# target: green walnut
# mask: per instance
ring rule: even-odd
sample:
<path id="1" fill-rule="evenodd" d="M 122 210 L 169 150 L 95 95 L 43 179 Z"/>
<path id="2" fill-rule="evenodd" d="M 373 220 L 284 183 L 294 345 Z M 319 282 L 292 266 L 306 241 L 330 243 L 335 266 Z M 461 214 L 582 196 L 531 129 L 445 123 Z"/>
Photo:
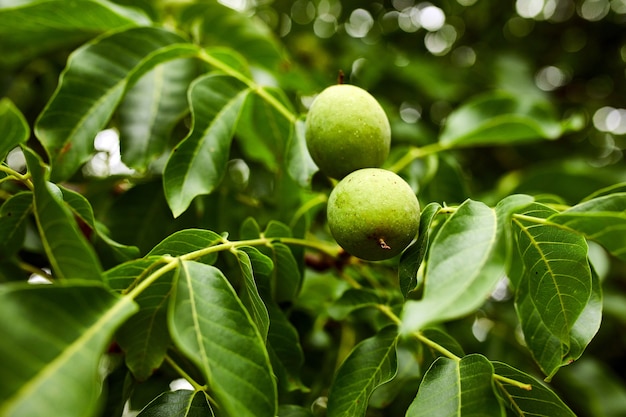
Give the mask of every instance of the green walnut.
<path id="1" fill-rule="evenodd" d="M 391 136 L 389 121 L 383 109 L 375 98 L 365 90 L 357 86 L 346 84 L 338 84 L 326 88 L 314 100 L 307 115 L 305 125 L 305 136 L 308 150 L 312 158 L 322 172 L 333 178 L 340 179 L 357 169 L 381 166 L 388 156 L 390 148 Z"/>
<path id="2" fill-rule="evenodd" d="M 330 232 L 340 246 L 352 255 L 365 260 L 375 261 L 392 258 L 402 252 L 418 234 L 420 214 L 420 207 L 416 195 L 406 181 L 393 172 L 378 168 L 366 168 L 354 171 L 339 181 L 330 194 L 327 207 L 327 219 Z"/>

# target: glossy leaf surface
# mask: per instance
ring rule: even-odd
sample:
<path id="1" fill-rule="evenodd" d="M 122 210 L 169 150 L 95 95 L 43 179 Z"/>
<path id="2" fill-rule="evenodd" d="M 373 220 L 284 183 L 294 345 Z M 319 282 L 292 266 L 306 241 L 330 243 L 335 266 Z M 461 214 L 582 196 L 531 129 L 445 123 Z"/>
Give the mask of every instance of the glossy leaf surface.
<path id="1" fill-rule="evenodd" d="M 330 389 L 328 401 L 328 417 L 355 417 L 364 416 L 367 408 L 369 398 L 375 388 L 392 379 L 396 372 L 397 366 L 396 348 L 397 336 L 397 327 L 389 326 L 379 332 L 374 336 L 359 343 L 345 360 L 338 370 Z"/>
<path id="2" fill-rule="evenodd" d="M 180 262 L 168 318 L 170 332 L 176 345 L 201 371 L 219 405 L 227 414 L 241 416 L 273 417 L 277 413 L 276 384 L 272 374 L 269 358 L 262 338 L 254 323 L 228 281 L 219 269 L 212 266 L 190 261 Z M 245 356 L 241 350 L 241 346 L 246 346 Z"/>
<path id="3" fill-rule="evenodd" d="M 556 117 L 554 109 L 548 101 L 537 101 L 503 92 L 491 92 L 479 96 L 467 102 L 449 115 L 440 138 L 440 144 L 451 147 L 485 145 L 509 145 L 516 143 L 547 139 L 555 139 L 563 133 L 565 127 Z"/>
<path id="4" fill-rule="evenodd" d="M 101 358 L 116 328 L 137 309 L 132 300 L 114 295 L 99 285 L 82 282 L 76 282 L 71 285 L 5 285 L 0 291 L 0 314 L 12 320 L 3 320 L 0 326 L 3 337 L 0 342 L 0 353 L 3 358 L 3 365 L 0 371 L 0 416 L 15 416 L 60 415 L 70 417 L 82 417 L 92 414 L 96 409 L 102 385 L 102 379 L 99 369 Z M 59 401 L 60 391 L 63 395 Z"/>
<path id="5" fill-rule="evenodd" d="M 425 374 L 416 397 L 406 413 L 406 417 L 414 417 L 438 415 L 453 416 L 504 416 L 504 409 L 495 395 L 493 379 L 494 369 L 492 365 L 483 355 L 473 354 L 464 357 L 457 361 L 443 357 L 437 359 Z"/>
<path id="6" fill-rule="evenodd" d="M 571 331 L 582 312 L 587 306 L 592 293 L 592 277 L 587 258 L 587 243 L 583 237 L 570 231 L 548 224 L 527 220 L 519 217 L 514 220 L 517 241 L 522 263 L 522 274 L 517 293 L 516 305 L 527 343 L 536 360 L 549 379 L 567 359 L 570 346 Z M 524 211 L 524 215 L 544 219 L 551 215 L 556 211 L 538 203 L 534 203 Z"/>
<path id="7" fill-rule="evenodd" d="M 166 198 L 175 218 L 185 211 L 196 196 L 211 193 L 222 180 L 229 157 L 231 143 L 243 104 L 249 91 L 244 83 L 229 76 L 210 74 L 195 81 L 190 88 L 189 97 L 194 126 L 188 136 L 175 148 L 166 165 L 164 175 L 164 187 Z"/>
<path id="8" fill-rule="evenodd" d="M 422 299 L 417 301 L 410 300 L 405 303 L 402 315 L 402 331 L 408 333 L 419 330 L 427 325 L 462 316 L 479 307 L 485 301 L 504 271 L 503 266 L 504 251 L 500 240 L 502 233 L 495 211 L 482 203 L 467 200 L 448 218 L 435 237 L 430 248 L 424 286 L 424 294 Z"/>
<path id="9" fill-rule="evenodd" d="M 60 80 L 60 84 L 38 119 L 35 128 L 36 134 L 50 156 L 53 181 L 67 179 L 78 170 L 81 165 L 89 159 L 94 151 L 94 139 L 97 133 L 105 127 L 126 91 L 141 75 L 160 63 L 177 58 L 194 55 L 198 52 L 195 46 L 187 43 L 177 34 L 161 29 L 144 27 L 130 29 L 97 39 L 76 50 L 70 57 Z"/>
<path id="10" fill-rule="evenodd" d="M 174 391 L 165 392 L 148 404 L 136 417 L 212 417 L 213 411 L 204 393 L 187 390 L 178 390 Z"/>
<path id="11" fill-rule="evenodd" d="M 65 205 L 61 190 L 54 184 L 47 180 L 48 173 L 47 168 L 40 159 L 32 150 L 24 148 L 28 169 L 32 177 L 34 188 L 34 211 L 38 227 L 46 253 L 56 276 L 61 279 L 72 278 L 101 280 L 102 267 L 92 247 L 88 242 L 77 225 L 71 212 Z"/>
<path id="12" fill-rule="evenodd" d="M 127 26 L 149 24 L 149 19 L 135 9 L 125 7 L 109 2 L 83 0 L 79 2 L 75 2 L 64 0 L 54 0 L 50 1 L 40 1 L 22 2 L 15 7 L 0 8 L 0 48 L 3 52 L 3 62 L 12 65 L 18 64 L 27 58 L 31 58 L 41 53 L 67 45 L 77 44 L 106 31 Z"/>

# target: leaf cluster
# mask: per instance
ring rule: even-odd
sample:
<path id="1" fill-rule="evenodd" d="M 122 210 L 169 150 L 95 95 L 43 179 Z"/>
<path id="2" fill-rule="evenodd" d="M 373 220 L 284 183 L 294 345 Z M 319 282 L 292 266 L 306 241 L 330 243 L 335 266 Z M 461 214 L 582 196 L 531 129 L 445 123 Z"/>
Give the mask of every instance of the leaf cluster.
<path id="1" fill-rule="evenodd" d="M 605 370 L 611 355 L 599 355 L 591 343 L 624 323 L 615 319 L 624 297 L 615 289 L 626 259 L 626 177 L 610 168 L 600 173 L 566 163 L 540 172 L 568 183 L 584 177 L 581 189 L 562 196 L 527 172 L 507 171 L 492 189 L 486 181 L 468 179 L 462 168 L 467 154 L 486 149 L 495 152 L 564 145 L 568 137 L 590 128 L 578 114 L 564 116 L 547 95 L 494 87 L 475 96 L 453 86 L 437 94 L 460 100 L 435 129 L 394 120 L 392 150 L 387 168 L 402 175 L 414 187 L 422 206 L 419 236 L 400 256 L 384 262 L 365 262 L 349 256 L 330 238 L 323 209 L 333 182 L 319 173 L 307 152 L 303 133 L 307 99 L 325 83 L 324 68 L 308 68 L 294 46 L 306 28 L 280 39 L 263 4 L 247 15 L 216 2 L 130 2 L 45 0 L 0 3 L 0 45 L 3 68 L 21 82 L 30 73 L 52 68 L 53 88 L 33 99 L 12 94 L 0 101 L 0 314 L 0 416 L 247 416 L 495 416 L 619 414 L 624 406 L 580 406 L 580 396 L 596 401 L 608 399 L 568 369 L 576 367 L 609 389 L 616 405 L 625 394 L 624 381 Z M 424 89 L 439 72 L 429 69 L 416 78 L 412 70 L 433 64 L 411 59 L 408 68 L 398 66 L 387 100 L 408 80 Z M 119 150 L 102 145 L 112 133 L 119 139 Z M 341 48 L 362 51 L 350 39 L 342 37 Z M 351 81 L 368 81 L 354 72 Z M 294 20 L 301 2 L 291 8 Z"/>

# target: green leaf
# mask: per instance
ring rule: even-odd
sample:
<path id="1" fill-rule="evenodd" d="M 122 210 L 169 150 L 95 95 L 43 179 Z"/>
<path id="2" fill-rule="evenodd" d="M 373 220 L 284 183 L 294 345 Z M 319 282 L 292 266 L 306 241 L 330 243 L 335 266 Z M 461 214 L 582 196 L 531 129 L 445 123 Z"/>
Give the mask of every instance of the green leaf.
<path id="1" fill-rule="evenodd" d="M 196 196 L 211 193 L 222 180 L 228 162 L 231 142 L 244 103 L 249 90 L 244 83 L 226 75 L 210 74 L 194 81 L 189 92 L 189 99 L 193 120 L 192 129 L 187 137 L 177 145 L 167 162 L 163 179 L 166 198 L 174 216 L 177 217 L 185 211 Z"/>
<path id="2" fill-rule="evenodd" d="M 82 195 L 72 190 L 62 186 L 58 186 L 63 195 L 63 199 L 79 223 L 83 234 L 88 234 L 90 238 L 101 250 L 105 250 L 121 262 L 139 257 L 139 249 L 134 246 L 129 246 L 118 243 L 106 235 L 104 226 L 95 220 L 92 207 L 89 201 Z M 95 237 L 91 239 L 91 234 L 95 232 Z"/>
<path id="3" fill-rule="evenodd" d="M 528 391 L 501 380 L 496 381 L 497 392 L 499 392 L 502 399 L 512 411 L 515 415 L 522 416 L 568 417 L 574 417 L 575 415 L 551 389 L 535 378 L 504 363 L 494 361 L 492 363 L 496 374 L 522 383 L 531 385 L 532 389 Z"/>
<path id="4" fill-rule="evenodd" d="M 74 281 L 71 285 L 20 285 L 5 284 L 0 290 L 0 314 L 11 319 L 0 321 L 0 331 L 3 336 L 0 342 L 0 416 L 36 416 L 51 415 L 71 417 L 83 417 L 93 414 L 98 404 L 102 382 L 100 368 L 102 356 L 116 328 L 137 309 L 132 300 L 114 295 L 98 284 Z"/>
<path id="5" fill-rule="evenodd" d="M 291 178 L 300 186 L 304 188 L 310 187 L 313 175 L 319 170 L 309 153 L 306 145 L 305 128 L 304 120 L 298 119 L 295 124 L 294 130 L 287 144 L 286 156 L 287 160 L 287 171 Z"/>
<path id="6" fill-rule="evenodd" d="M 397 366 L 396 349 L 398 335 L 396 326 L 389 326 L 379 331 L 376 335 L 361 342 L 355 347 L 339 368 L 331 385 L 328 397 L 328 417 L 355 417 L 364 416 L 368 406 L 368 401 L 375 388 L 392 379 L 396 373 Z"/>
<path id="7" fill-rule="evenodd" d="M 163 393 L 147 405 L 136 417 L 210 417 L 215 416 L 204 392 L 187 390 L 178 390 Z"/>
<path id="8" fill-rule="evenodd" d="M 122 160 L 127 166 L 144 172 L 152 162 L 166 151 L 171 134 L 173 128 L 189 110 L 187 99 L 187 89 L 197 74 L 197 63 L 190 59 L 177 59 L 160 64 L 142 76 L 127 92 L 118 109 L 119 117 L 120 143 Z"/>
<path id="9" fill-rule="evenodd" d="M 617 192 L 617 193 L 601 196 L 580 203 L 565 211 L 551 215 L 547 220 L 552 223 L 562 225 L 570 229 L 583 234 L 587 238 L 600 244 L 613 255 L 626 262 L 626 192 Z"/>
<path id="10" fill-rule="evenodd" d="M 194 28 L 198 34 L 197 42 L 205 46 L 213 45 L 228 46 L 237 51 L 252 61 L 270 69 L 276 69 L 282 58 L 281 48 L 270 28 L 256 16 L 252 16 L 241 13 L 215 2 L 204 2 L 190 5 L 183 12 L 180 17 L 180 22 Z"/>
<path id="11" fill-rule="evenodd" d="M 480 307 L 486 300 L 496 284 L 504 276 L 504 260 L 505 252 L 502 241 L 503 227 L 494 210 L 479 202 L 467 200 L 448 218 L 435 237 L 430 248 L 426 267 L 423 299 L 416 301 L 409 300 L 405 303 L 402 315 L 402 332 L 406 334 L 419 330 L 428 325 L 460 317 Z"/>
<path id="12" fill-rule="evenodd" d="M 274 268 L 270 278 L 269 286 L 273 299 L 277 302 L 293 301 L 298 294 L 301 285 L 302 277 L 298 264 L 290 248 L 283 243 L 275 242 L 268 248 L 269 254 L 265 253 L 273 260 Z"/>
<path id="13" fill-rule="evenodd" d="M 139 306 L 139 311 L 126 321 L 119 329 L 116 335 L 119 344 L 125 354 L 125 362 L 137 381 L 145 381 L 160 367 L 166 355 L 167 351 L 171 346 L 171 340 L 169 336 L 167 321 L 167 314 L 169 298 L 171 293 L 174 274 L 170 272 L 165 274 L 155 281 L 134 299 Z"/>
<path id="14" fill-rule="evenodd" d="M 470 100 L 450 114 L 446 119 L 445 125 L 440 137 L 440 143 L 448 147 L 453 147 L 495 145 L 508 145 L 544 139 L 556 139 L 564 132 L 566 125 L 562 125 L 556 117 L 554 107 L 548 102 L 529 98 L 502 91 L 496 91 L 483 94 Z"/>
<path id="15" fill-rule="evenodd" d="M 174 257 L 181 256 L 193 252 L 211 247 L 224 242 L 224 237 L 210 230 L 198 229 L 185 229 L 172 234 L 155 246 L 146 256 L 166 255 Z M 213 264 L 217 258 L 217 253 L 214 252 L 195 259 L 197 261 L 209 264 Z"/>
<path id="16" fill-rule="evenodd" d="M 94 150 L 94 139 L 97 133 L 104 128 L 128 88 L 147 71 L 159 64 L 169 60 L 195 55 L 198 51 L 197 47 L 188 43 L 178 35 L 169 31 L 156 28 L 143 27 L 133 28 L 94 40 L 73 52 L 60 78 L 59 86 L 39 117 L 35 127 L 35 133 L 50 156 L 53 182 L 69 178 L 85 162 L 90 158 Z"/>
<path id="17" fill-rule="evenodd" d="M 505 416 L 504 410 L 494 392 L 493 379 L 494 369 L 492 365 L 484 356 L 477 354 L 472 354 L 462 358 L 458 361 L 443 357 L 438 358 L 427 371 L 419 388 L 417 395 L 406 413 L 406 417 L 433 416 Z"/>
<path id="18" fill-rule="evenodd" d="M 422 211 L 420 217 L 420 222 L 418 234 L 418 238 L 402 253 L 399 263 L 398 272 L 400 288 L 404 297 L 405 297 L 418 286 L 418 282 L 417 275 L 428 248 L 430 237 L 430 228 L 433 221 L 441 208 L 439 203 L 434 202 L 428 204 Z"/>
<path id="19" fill-rule="evenodd" d="M 295 405 L 280 405 L 278 413 L 278 417 L 314 417 L 313 413 L 311 412 L 310 408 L 303 407 Z"/>
<path id="20" fill-rule="evenodd" d="M 351 288 L 343 293 L 333 304 L 329 306 L 328 311 L 329 316 L 338 321 L 345 319 L 350 313 L 358 309 L 376 306 L 382 303 L 383 301 L 375 291 L 364 288 L 359 289 Z"/>
<path id="21" fill-rule="evenodd" d="M 596 273 L 592 269 L 592 291 L 587 304 L 572 327 L 570 335 L 570 348 L 568 354 L 564 359 L 564 363 L 570 363 L 580 358 L 588 344 L 590 343 L 600 328 L 602 318 L 603 300 L 602 289 L 600 281 Z"/>
<path id="22" fill-rule="evenodd" d="M 4 202 L 0 208 L 0 236 L 2 236 L 0 243 L 0 259 L 5 259 L 9 258 L 18 252 L 22 247 L 26 233 L 27 221 L 32 211 L 33 199 L 33 193 L 25 191 L 14 195 Z"/>
<path id="23" fill-rule="evenodd" d="M 189 226 L 184 218 L 173 220 L 172 215 L 163 192 L 161 178 L 138 183 L 114 199 L 106 214 L 106 225 L 110 231 L 111 237 L 117 241 L 125 243 L 131 243 L 139 248 L 142 254 L 147 253 L 156 245 L 174 232 Z"/>
<path id="24" fill-rule="evenodd" d="M 270 319 L 270 324 L 268 336 L 268 350 L 272 363 L 272 367 L 278 380 L 278 384 L 279 392 L 290 392 L 296 390 L 309 391 L 302 382 L 300 377 L 301 369 L 304 363 L 304 355 L 297 330 L 277 304 L 271 302 L 267 303 Z"/>
<path id="25" fill-rule="evenodd" d="M 23 148 L 28 168 L 32 178 L 34 189 L 34 211 L 40 235 L 46 254 L 55 274 L 59 278 L 101 279 L 102 268 L 93 248 L 87 241 L 75 221 L 72 212 L 66 207 L 61 190 L 55 185 L 47 180 L 48 173 L 47 168 L 36 154 L 28 148 Z"/>
<path id="26" fill-rule="evenodd" d="M 238 248 L 233 251 L 235 255 L 241 272 L 244 285 L 243 285 L 240 297 L 243 304 L 245 306 L 264 340 L 266 339 L 269 327 L 269 317 L 267 309 L 259 293 L 256 285 L 252 263 L 248 252 L 256 251 L 254 247 L 248 247 L 244 250 Z M 257 251 L 258 256 L 266 257 L 260 253 Z"/>
<path id="27" fill-rule="evenodd" d="M 85 1 L 49 0 L 47 1 L 35 1 L 15 7 L 0 8 L 0 48 L 3 52 L 3 65 L 12 66 L 30 59 L 38 55 L 64 46 L 77 44 L 104 32 L 118 28 L 139 25 L 148 25 L 150 22 L 148 18 L 133 8 L 127 8 L 110 2 L 100 1 Z"/>
<path id="28" fill-rule="evenodd" d="M 290 121 L 263 97 L 257 94 L 249 94 L 244 104 L 236 132 L 239 146 L 247 159 L 260 162 L 270 171 L 276 172 L 282 164 L 285 157 L 286 146 L 292 134 L 293 125 Z M 291 105 L 281 90 L 263 87 L 263 91 L 292 112 Z"/>
<path id="29" fill-rule="evenodd" d="M 11 150 L 21 144 L 26 142 L 30 134 L 30 130 L 28 124 L 20 110 L 7 98 L 3 98 L 0 102 L 0 132 L 2 135 L 2 139 L 0 142 L 0 161 L 4 161 Z M 4 39 L 0 36 L 0 46 Z M 2 30 L 1 22 L 0 24 L 0 34 Z M 2 14 L 0 9 L 0 21 Z M 0 47 L 0 49 L 5 50 Z"/>
<path id="30" fill-rule="evenodd" d="M 176 345 L 190 360 L 194 362 L 205 377 L 214 398 L 221 409 L 228 415 L 244 417 L 272 417 L 276 415 L 277 403 L 276 383 L 273 377 L 269 359 L 263 340 L 255 324 L 228 281 L 219 269 L 212 266 L 190 261 L 182 261 L 178 268 L 174 294 L 171 301 L 168 319 L 171 334 Z M 246 347 L 245 354 L 241 351 L 242 345 Z"/>
<path id="31" fill-rule="evenodd" d="M 120 328 L 117 333 L 117 341 L 124 352 L 126 364 L 137 380 L 144 381 L 160 366 L 171 343 L 168 331 L 167 320 L 167 311 L 169 296 L 171 292 L 173 277 L 173 273 L 166 273 L 135 298 L 140 310 L 127 320 Z M 152 273 L 162 264 L 161 256 L 151 256 L 121 264 L 105 272 L 104 277 L 105 282 L 113 289 L 120 292 L 127 292 Z"/>
<path id="32" fill-rule="evenodd" d="M 553 376 L 560 366 L 567 363 L 572 329 L 582 312 L 587 306 L 592 293 L 592 276 L 587 257 L 587 244 L 584 238 L 580 235 L 550 224 L 530 220 L 530 216 L 540 219 L 549 218 L 556 211 L 546 206 L 538 203 L 533 203 L 523 213 L 524 217 L 515 217 L 514 222 L 519 251 L 522 261 L 521 279 L 516 296 L 516 306 L 527 344 L 537 362 L 549 379 Z"/>

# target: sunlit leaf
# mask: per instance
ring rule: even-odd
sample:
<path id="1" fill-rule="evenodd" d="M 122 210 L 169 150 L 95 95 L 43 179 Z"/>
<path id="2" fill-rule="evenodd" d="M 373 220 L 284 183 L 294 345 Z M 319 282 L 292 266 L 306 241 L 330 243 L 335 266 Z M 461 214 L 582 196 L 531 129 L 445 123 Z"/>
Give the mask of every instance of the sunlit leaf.
<path id="1" fill-rule="evenodd" d="M 402 293 L 405 297 L 413 290 L 418 286 L 417 274 L 424 258 L 430 241 L 430 228 L 433 221 L 441 208 L 439 203 L 433 202 L 424 207 L 421 213 L 418 237 L 401 255 L 398 270 L 399 282 Z"/>
<path id="2" fill-rule="evenodd" d="M 74 219 L 72 212 L 66 207 L 61 190 L 55 185 L 47 180 L 48 173 L 47 168 L 36 154 L 28 148 L 24 148 L 28 169 L 31 174 L 34 187 L 34 211 L 40 235 L 49 261 L 57 278 L 101 279 L 102 268 L 95 252 L 82 233 Z"/>
<path id="3" fill-rule="evenodd" d="M 518 382 L 531 385 L 532 390 L 526 390 L 512 384 L 498 380 L 495 384 L 502 399 L 515 416 L 521 416 L 564 417 L 574 417 L 575 415 L 551 389 L 535 378 L 507 364 L 500 362 L 492 362 L 496 374 Z"/>
<path id="4" fill-rule="evenodd" d="M 435 237 L 431 245 L 427 262 L 423 296 L 421 300 L 410 300 L 405 303 L 402 315 L 402 332 L 409 333 L 418 330 L 428 325 L 460 317 L 476 309 L 484 303 L 495 286 L 504 273 L 504 265 L 505 249 L 502 241 L 503 227 L 494 210 L 479 202 L 467 200 L 448 218 Z"/>
<path id="5" fill-rule="evenodd" d="M 438 358 L 427 371 L 418 391 L 417 395 L 407 411 L 406 417 L 412 417 L 440 415 L 461 417 L 466 416 L 504 416 L 505 412 L 494 392 L 493 376 L 494 372 L 493 366 L 483 355 L 473 354 L 464 357 L 457 361 L 444 357 Z"/>
<path id="6" fill-rule="evenodd" d="M 538 363 L 549 379 L 563 363 L 569 352 L 571 331 L 579 317 L 588 304 L 592 291 L 592 277 L 587 258 L 587 243 L 581 235 L 540 221 L 532 222 L 531 217 L 545 219 L 556 212 L 552 208 L 534 202 L 523 213 L 524 217 L 517 216 L 514 220 L 517 242 L 523 266 L 522 274 L 517 293 L 516 305 L 527 345 Z"/>
<path id="7" fill-rule="evenodd" d="M 127 89 L 142 75 L 157 65 L 169 60 L 193 55 L 197 53 L 197 47 L 187 42 L 177 34 L 163 29 L 147 27 L 129 29 L 99 38 L 83 46 L 72 53 L 60 78 L 59 86 L 38 119 L 35 128 L 36 134 L 50 156 L 52 171 L 51 178 L 55 181 L 69 178 L 85 162 L 91 157 L 94 151 L 94 138 L 106 125 Z"/>
<path id="8" fill-rule="evenodd" d="M 626 192 L 618 192 L 598 197 L 580 203 L 565 211 L 551 215 L 547 220 L 552 223 L 559 224 L 583 234 L 587 238 L 597 242 L 615 256 L 626 262 Z"/>
<path id="9" fill-rule="evenodd" d="M 319 169 L 311 157 L 306 146 L 305 129 L 305 125 L 303 120 L 299 119 L 295 124 L 294 130 L 287 144 L 287 171 L 293 180 L 303 188 L 309 187 L 313 176 Z"/>
<path id="10" fill-rule="evenodd" d="M 129 318 L 118 330 L 116 337 L 120 346 L 125 353 L 126 364 L 137 380 L 144 381 L 160 366 L 171 343 L 168 332 L 167 321 L 167 308 L 172 286 L 173 273 L 168 273 L 158 279 L 136 297 L 136 301 L 139 306 L 139 311 Z M 120 264 L 104 273 L 104 280 L 112 289 L 121 292 L 127 292 L 131 290 L 163 264 L 160 256 L 151 256 Z"/>
<path id="11" fill-rule="evenodd" d="M 27 140 L 30 134 L 30 129 L 23 115 L 17 107 L 7 98 L 3 98 L 0 102 L 0 131 L 2 135 L 2 139 L 0 142 L 0 161 L 4 161 L 8 154 L 11 150 Z M 0 34 L 0 45 L 3 39 Z M 2 15 L 0 9 L 0 21 Z M 0 31 L 2 30 L 0 22 Z"/>
<path id="12" fill-rule="evenodd" d="M 228 281 L 219 269 L 212 266 L 190 261 L 184 261 L 179 264 L 178 275 L 168 317 L 170 332 L 177 347 L 198 367 L 208 384 L 212 394 L 221 409 L 228 415 L 247 417 L 275 417 L 277 407 L 276 384 L 272 374 L 269 358 L 262 338 L 255 324 Z M 246 347 L 244 355 L 241 349 L 242 345 Z"/>
<path id="13" fill-rule="evenodd" d="M 249 90 L 242 82 L 225 75 L 210 74 L 196 80 L 190 88 L 189 98 L 193 120 L 193 126 L 188 136 L 175 148 L 166 165 L 163 179 L 166 198 L 174 216 L 177 217 L 185 211 L 196 196 L 211 193 L 223 179 L 229 157 L 231 143 L 242 108 Z"/>
<path id="14" fill-rule="evenodd" d="M 582 355 L 585 349 L 594 337 L 600 328 L 602 319 L 603 301 L 602 290 L 600 280 L 595 272 L 592 269 L 592 291 L 589 299 L 585 307 L 572 327 L 570 335 L 570 344 L 569 351 L 563 361 L 567 364 L 579 359 Z"/>
<path id="15" fill-rule="evenodd" d="M 355 347 L 337 371 L 328 395 L 328 417 L 355 417 L 364 416 L 368 406 L 368 401 L 374 389 L 392 379 L 396 373 L 397 367 L 396 346 L 398 335 L 396 326 L 389 326 L 379 331 L 376 335 L 361 342 Z"/>
<path id="16" fill-rule="evenodd" d="M 187 99 L 187 90 L 190 84 L 197 74 L 197 62 L 190 59 L 180 59 L 166 62 L 157 66 L 145 74 L 129 89 L 119 107 L 119 121 L 121 156 L 125 164 L 140 171 L 145 171 L 151 163 L 167 149 L 172 129 L 189 110 Z"/>
<path id="17" fill-rule="evenodd" d="M 540 101 L 502 91 L 486 93 L 470 100 L 450 114 L 446 119 L 445 125 L 440 137 L 440 143 L 448 147 L 455 147 L 485 145 L 506 145 L 543 139 L 556 139 L 562 134 L 567 124 L 563 125 L 556 117 L 556 111 L 548 101 Z"/>
<path id="18" fill-rule="evenodd" d="M 37 55 L 67 45 L 77 44 L 106 31 L 118 28 L 139 25 L 145 25 L 150 23 L 149 19 L 134 8 L 127 8 L 111 2 L 81 0 L 79 3 L 65 0 L 50 0 L 25 2 L 17 7 L 0 8 L 0 48 L 3 52 L 3 65 L 14 65 L 32 58 Z"/>
<path id="19" fill-rule="evenodd" d="M 167 255 L 175 257 L 211 247 L 223 242 L 224 237 L 212 231 L 203 229 L 185 229 L 171 234 L 152 249 L 146 256 Z M 217 257 L 217 253 L 213 252 L 194 259 L 197 261 L 209 264 L 214 263 Z"/>
<path id="20" fill-rule="evenodd" d="M 116 296 L 98 284 L 74 281 L 73 285 L 17 285 L 5 284 L 0 291 L 0 314 L 11 319 L 0 321 L 0 331 L 2 335 L 0 342 L 0 415 L 10 417 L 53 415 L 71 417 L 91 416 L 96 409 L 102 385 L 100 370 L 101 358 L 116 328 L 137 309 L 132 299 Z"/>
<path id="21" fill-rule="evenodd" d="M 214 416 L 212 409 L 208 401 L 205 393 L 198 391 L 182 390 L 164 392 L 145 407 L 136 417 L 162 417 L 166 416 L 173 417 L 210 417 Z"/>

